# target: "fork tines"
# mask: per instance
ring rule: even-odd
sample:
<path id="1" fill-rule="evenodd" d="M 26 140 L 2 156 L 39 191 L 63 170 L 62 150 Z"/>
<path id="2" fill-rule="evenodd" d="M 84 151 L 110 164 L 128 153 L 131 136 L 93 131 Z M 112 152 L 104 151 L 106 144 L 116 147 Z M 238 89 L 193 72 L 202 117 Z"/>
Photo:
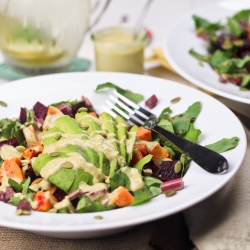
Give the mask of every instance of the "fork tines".
<path id="1" fill-rule="evenodd" d="M 102 107 L 115 118 L 118 114 L 127 120 L 138 126 L 140 126 L 153 114 L 151 113 L 145 109 L 144 109 L 127 98 L 120 94 L 116 91 L 113 92 L 115 96 L 109 94 L 109 98 L 113 101 L 111 102 L 110 100 L 106 100 L 106 102 L 110 108 L 108 108 L 105 106 Z"/>

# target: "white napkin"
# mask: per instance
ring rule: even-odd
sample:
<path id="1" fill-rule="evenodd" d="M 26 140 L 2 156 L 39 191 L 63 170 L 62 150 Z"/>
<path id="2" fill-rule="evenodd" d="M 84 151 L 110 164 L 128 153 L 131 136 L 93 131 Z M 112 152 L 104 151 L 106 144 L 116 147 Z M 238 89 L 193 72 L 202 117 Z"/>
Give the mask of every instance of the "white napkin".
<path id="1" fill-rule="evenodd" d="M 250 249 L 250 153 L 250 148 L 249 144 L 250 138 L 250 132 L 246 131 L 248 142 L 247 154 L 242 165 L 236 174 L 223 188 L 206 200 L 184 211 L 185 220 L 189 230 L 190 238 L 198 249 L 199 250 L 245 250 Z"/>

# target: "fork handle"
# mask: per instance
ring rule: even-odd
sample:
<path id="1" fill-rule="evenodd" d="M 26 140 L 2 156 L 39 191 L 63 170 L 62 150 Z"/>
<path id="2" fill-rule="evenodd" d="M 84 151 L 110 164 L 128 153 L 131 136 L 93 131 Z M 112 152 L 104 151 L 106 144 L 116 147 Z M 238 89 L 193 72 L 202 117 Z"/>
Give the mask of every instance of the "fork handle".
<path id="1" fill-rule="evenodd" d="M 200 145 L 187 140 L 180 136 L 172 133 L 168 131 L 157 125 L 156 125 L 149 129 L 161 135 L 170 141 L 176 146 L 183 151 L 196 163 L 205 170 L 211 173 L 217 174 L 224 173 L 228 170 L 229 166 L 227 160 L 220 154 L 214 151 Z"/>

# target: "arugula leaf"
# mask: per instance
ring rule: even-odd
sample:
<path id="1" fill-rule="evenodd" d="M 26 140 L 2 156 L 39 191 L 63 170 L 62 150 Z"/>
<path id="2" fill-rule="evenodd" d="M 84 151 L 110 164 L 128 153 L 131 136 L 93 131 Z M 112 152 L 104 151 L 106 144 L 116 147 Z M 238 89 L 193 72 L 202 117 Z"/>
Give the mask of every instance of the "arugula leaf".
<path id="1" fill-rule="evenodd" d="M 170 114 L 172 113 L 172 109 L 171 111 L 170 107 L 166 107 L 168 108 L 163 109 L 161 113 L 158 118 L 160 120 L 164 119 L 168 119 Z"/>
<path id="2" fill-rule="evenodd" d="M 211 56 L 205 55 L 200 54 L 193 49 L 190 49 L 189 52 L 190 56 L 191 54 L 192 56 L 200 61 L 208 62 L 210 57 Z"/>
<path id="3" fill-rule="evenodd" d="M 22 199 L 20 197 L 16 197 L 12 196 L 10 197 L 11 203 L 12 205 L 17 206 L 18 202 Z"/>
<path id="4" fill-rule="evenodd" d="M 8 184 L 13 188 L 15 192 L 22 192 L 23 188 L 21 183 L 19 183 L 14 180 L 10 178 L 8 180 Z"/>
<path id="5" fill-rule="evenodd" d="M 29 176 L 28 178 L 27 178 L 22 182 L 22 186 L 23 192 L 25 195 L 28 194 L 28 191 L 31 180 Z"/>
<path id="6" fill-rule="evenodd" d="M 190 125 L 188 132 L 183 136 L 184 138 L 193 142 L 197 142 L 198 140 L 199 135 L 201 134 L 201 130 L 197 129 L 195 129 L 193 124 L 191 122 Z"/>
<path id="7" fill-rule="evenodd" d="M 204 33 L 215 34 L 216 31 L 220 29 L 223 29 L 223 26 L 219 23 L 221 22 L 212 23 L 207 20 L 196 15 L 193 15 L 192 17 L 195 23 L 196 33 L 199 34 Z"/>
<path id="8" fill-rule="evenodd" d="M 15 119 L 9 119 L 5 118 L 7 119 L 1 119 L 0 122 L 0 129 L 1 127 L 0 137 L 2 136 L 8 139 L 10 139 L 16 137 L 19 143 L 19 144 L 23 144 L 25 141 L 25 139 L 22 131 L 20 128 L 22 124 L 21 124 L 19 120 Z"/>
<path id="9" fill-rule="evenodd" d="M 249 22 L 250 14 L 250 9 L 248 9 L 240 11 L 233 16 L 234 19 L 239 20 L 237 21 L 243 20 L 247 22 Z"/>
<path id="10" fill-rule="evenodd" d="M 227 53 L 220 50 L 216 50 L 213 54 L 210 59 L 210 64 L 214 67 L 219 67 L 222 63 L 230 58 Z"/>
<path id="11" fill-rule="evenodd" d="M 240 25 L 237 19 L 235 18 L 228 18 L 228 25 L 232 34 L 238 37 L 239 36 L 244 32 L 244 31 Z"/>
<path id="12" fill-rule="evenodd" d="M 175 133 L 176 133 L 183 136 L 184 135 L 189 131 L 190 125 L 191 122 L 195 121 L 199 114 L 201 110 L 201 103 L 199 102 L 195 102 L 195 103 L 188 107 L 188 108 L 182 115 L 174 117 L 174 118 L 172 121 L 173 126 Z"/>
<path id="13" fill-rule="evenodd" d="M 112 88 L 116 89 L 117 92 L 126 97 L 132 101 L 136 103 L 138 103 L 144 99 L 143 95 L 136 93 L 132 93 L 131 91 L 127 90 L 125 90 L 114 84 L 109 82 L 101 84 L 100 84 L 96 87 L 96 91 L 97 91 L 104 88 Z"/>
<path id="14" fill-rule="evenodd" d="M 126 174 L 120 171 L 116 172 L 113 172 L 110 177 L 110 185 L 111 191 L 112 191 L 119 187 L 119 186 L 123 186 L 127 188 L 129 191 L 130 189 L 130 181 Z"/>
<path id="15" fill-rule="evenodd" d="M 151 186 L 156 187 L 160 188 L 159 187 L 161 186 L 162 182 L 162 181 L 153 177 L 147 176 L 143 176 L 143 180 L 145 184 L 147 187 L 153 187 Z"/>
<path id="16" fill-rule="evenodd" d="M 234 137 L 230 138 L 223 138 L 223 139 L 211 144 L 204 146 L 216 152 L 221 153 L 229 150 L 234 148 L 238 145 L 239 139 L 238 137 Z"/>
<path id="17" fill-rule="evenodd" d="M 163 128 L 173 133 L 174 133 L 174 129 L 172 124 L 171 121 L 170 121 L 166 119 L 161 119 L 163 120 L 160 120 L 158 124 L 156 124 Z"/>
<path id="18" fill-rule="evenodd" d="M 138 190 L 137 189 L 134 193 L 133 191 L 134 199 L 134 200 L 132 204 L 130 205 L 134 206 L 132 205 L 137 205 L 143 202 L 145 202 L 149 200 L 154 197 L 154 195 L 150 190 L 150 189 L 145 186 L 142 189 Z"/>

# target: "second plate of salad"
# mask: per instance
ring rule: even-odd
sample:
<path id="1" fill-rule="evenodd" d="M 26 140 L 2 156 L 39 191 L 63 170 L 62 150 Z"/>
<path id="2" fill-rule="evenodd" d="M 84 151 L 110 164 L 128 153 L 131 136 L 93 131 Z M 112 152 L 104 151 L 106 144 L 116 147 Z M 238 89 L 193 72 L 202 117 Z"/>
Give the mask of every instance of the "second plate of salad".
<path id="1" fill-rule="evenodd" d="M 63 238 L 90 238 L 108 235 L 123 231 L 137 225 L 167 216 L 187 208 L 210 196 L 228 182 L 240 167 L 246 151 L 246 136 L 242 125 L 233 113 L 221 103 L 210 96 L 192 88 L 174 82 L 147 76 L 118 73 L 94 73 L 68 73 L 34 77 L 2 85 L 0 93 L 1 159 L 0 184 L 0 225 L 29 231 L 45 235 Z M 159 125 L 192 141 L 220 152 L 228 160 L 229 168 L 227 174 L 217 175 L 206 172 L 165 139 L 130 125 L 120 118 L 113 118 L 104 112 L 103 106 L 114 88 L 158 116 Z M 148 100 L 154 100 L 154 105 L 148 105 Z"/>
<path id="2" fill-rule="evenodd" d="M 210 92 L 229 99 L 249 104 L 250 102 L 249 54 L 250 52 L 248 44 L 250 40 L 249 35 L 249 27 L 250 6 L 249 1 L 245 0 L 238 1 L 234 0 L 230 1 L 222 1 L 206 5 L 191 11 L 178 21 L 168 30 L 163 44 L 163 48 L 166 58 L 172 66 L 180 75 L 196 85 Z"/>

